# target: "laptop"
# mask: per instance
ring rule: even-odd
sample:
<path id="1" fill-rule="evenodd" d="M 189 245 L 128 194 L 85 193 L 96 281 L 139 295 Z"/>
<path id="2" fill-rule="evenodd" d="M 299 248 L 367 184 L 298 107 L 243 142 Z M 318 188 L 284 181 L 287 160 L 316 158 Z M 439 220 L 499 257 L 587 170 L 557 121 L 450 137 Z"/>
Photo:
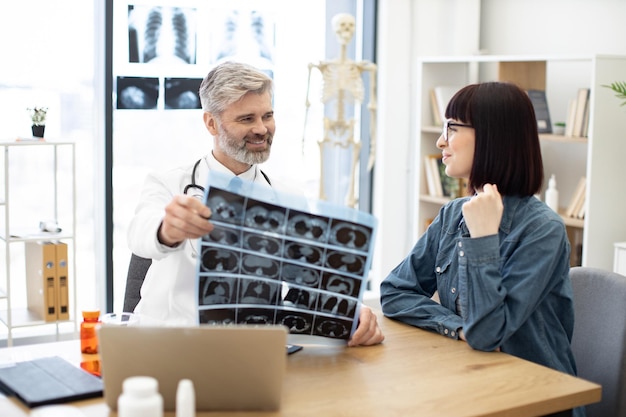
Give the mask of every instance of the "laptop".
<path id="1" fill-rule="evenodd" d="M 165 411 L 175 411 L 176 390 L 181 379 L 190 379 L 194 384 L 197 411 L 276 411 L 280 407 L 287 356 L 285 350 L 288 329 L 283 326 L 251 326 L 247 325 L 227 326 L 159 327 L 129 326 L 103 326 L 99 330 L 99 345 L 105 402 L 113 410 L 117 410 L 117 400 L 122 391 L 122 383 L 129 376 L 152 376 L 158 380 L 159 390 L 163 398 Z"/>

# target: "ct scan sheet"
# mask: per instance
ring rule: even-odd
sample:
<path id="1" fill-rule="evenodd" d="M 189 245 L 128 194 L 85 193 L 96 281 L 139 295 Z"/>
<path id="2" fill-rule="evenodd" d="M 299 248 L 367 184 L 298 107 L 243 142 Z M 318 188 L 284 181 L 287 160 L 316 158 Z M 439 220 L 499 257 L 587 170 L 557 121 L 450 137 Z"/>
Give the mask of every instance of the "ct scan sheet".
<path id="1" fill-rule="evenodd" d="M 291 335 L 312 336 L 347 340 L 357 327 L 360 303 L 364 293 L 373 252 L 376 222 L 372 215 L 345 207 L 278 192 L 266 186 L 256 184 L 211 171 L 204 198 L 205 204 L 213 210 L 211 220 L 215 227 L 213 231 L 199 240 L 199 255 L 196 278 L 198 319 L 200 324 L 281 324 L 287 327 Z"/>

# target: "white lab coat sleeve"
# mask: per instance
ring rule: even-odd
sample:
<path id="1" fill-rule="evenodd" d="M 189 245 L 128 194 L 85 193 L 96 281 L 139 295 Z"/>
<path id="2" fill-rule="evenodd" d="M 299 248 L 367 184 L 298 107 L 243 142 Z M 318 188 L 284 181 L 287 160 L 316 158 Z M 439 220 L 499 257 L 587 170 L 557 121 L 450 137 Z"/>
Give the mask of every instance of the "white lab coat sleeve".
<path id="1" fill-rule="evenodd" d="M 134 216 L 130 222 L 127 234 L 127 241 L 130 251 L 139 256 L 156 260 L 162 259 L 170 253 L 181 250 L 184 245 L 179 245 L 175 247 L 169 247 L 160 243 L 157 238 L 157 233 L 165 214 L 165 207 L 176 194 L 182 194 L 185 185 L 190 177 L 191 169 L 183 168 L 178 168 L 162 174 L 151 173 L 146 178 Z"/>

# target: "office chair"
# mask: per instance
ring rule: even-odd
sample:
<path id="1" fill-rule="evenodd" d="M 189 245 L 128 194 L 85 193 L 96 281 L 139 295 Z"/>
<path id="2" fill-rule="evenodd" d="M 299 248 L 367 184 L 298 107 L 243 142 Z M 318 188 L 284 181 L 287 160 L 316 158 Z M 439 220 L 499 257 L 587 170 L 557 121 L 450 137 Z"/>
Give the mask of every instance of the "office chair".
<path id="1" fill-rule="evenodd" d="M 130 260 L 127 276 L 124 300 L 123 309 L 124 312 L 133 312 L 137 304 L 141 298 L 140 291 L 148 269 L 152 262 L 152 260 L 138 256 L 133 253 Z"/>
<path id="2" fill-rule="evenodd" d="M 626 277 L 616 273 L 596 268 L 586 267 L 571 267 L 570 276 L 573 288 L 575 308 L 575 322 L 572 345 L 577 364 L 579 377 L 602 385 L 602 398 L 601 402 L 586 406 L 587 417 L 626 417 L 626 311 L 623 306 L 626 299 Z"/>

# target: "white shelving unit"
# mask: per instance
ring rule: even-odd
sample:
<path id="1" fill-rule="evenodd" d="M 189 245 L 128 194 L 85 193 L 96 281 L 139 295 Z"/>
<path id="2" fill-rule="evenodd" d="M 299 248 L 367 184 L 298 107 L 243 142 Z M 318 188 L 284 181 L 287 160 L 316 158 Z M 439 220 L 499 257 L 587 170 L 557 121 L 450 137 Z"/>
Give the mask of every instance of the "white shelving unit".
<path id="1" fill-rule="evenodd" d="M 428 220 L 433 218 L 446 200 L 428 196 L 422 161 L 425 155 L 438 153 L 435 143 L 441 132 L 441 127 L 434 126 L 429 93 L 434 86 L 461 86 L 477 82 L 494 80 L 511 81 L 526 89 L 538 89 L 546 91 L 552 122 L 565 121 L 569 101 L 575 98 L 579 88 L 590 88 L 590 116 L 588 138 L 581 138 L 558 135 L 541 135 L 545 175 L 544 190 L 551 173 L 556 175 L 559 193 L 559 206 L 565 211 L 581 176 L 587 176 L 585 220 L 564 217 L 572 245 L 572 263 L 576 265 L 576 250 L 582 250 L 581 265 L 613 270 L 613 243 L 626 239 L 626 193 L 623 188 L 626 177 L 626 109 L 611 90 L 602 86 L 626 79 L 626 56 L 595 55 L 591 56 L 478 56 L 421 58 L 417 64 L 416 134 L 418 139 L 413 150 L 414 160 L 412 176 L 414 205 L 411 225 L 415 240 L 424 232 Z"/>
<path id="2" fill-rule="evenodd" d="M 77 332 L 76 297 L 76 249 L 75 245 L 76 213 L 75 146 L 73 142 L 26 141 L 0 142 L 3 153 L 2 167 L 3 177 L 0 192 L 0 241 L 3 245 L 4 267 L 0 274 L 0 323 L 4 325 L 7 331 L 7 346 L 12 346 L 15 329 L 36 326 L 56 326 L 56 335 L 59 336 L 59 325 L 64 322 L 73 322 L 73 330 Z M 69 259 L 69 320 L 46 321 L 26 307 L 26 274 L 24 250 L 25 242 L 54 240 L 67 243 Z M 62 229 L 60 233 L 40 232 L 39 221 L 57 220 Z"/>

